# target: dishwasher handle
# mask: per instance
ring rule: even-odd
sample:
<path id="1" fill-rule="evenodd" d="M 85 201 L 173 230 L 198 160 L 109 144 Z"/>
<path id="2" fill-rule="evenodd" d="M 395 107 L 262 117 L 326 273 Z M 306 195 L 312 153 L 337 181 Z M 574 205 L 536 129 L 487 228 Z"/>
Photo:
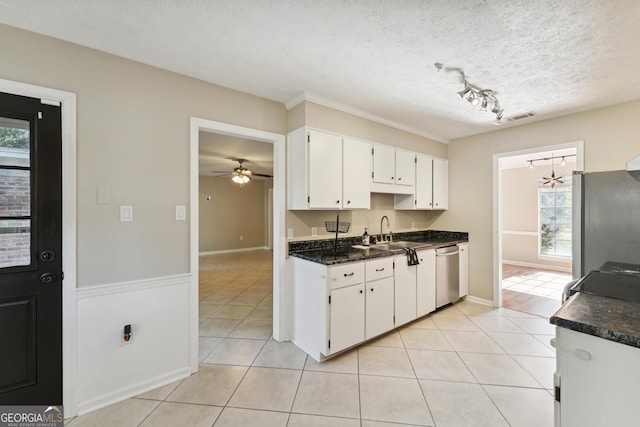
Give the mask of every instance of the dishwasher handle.
<path id="1" fill-rule="evenodd" d="M 459 253 L 459 251 L 457 250 L 454 252 L 444 252 L 440 253 L 436 252 L 436 256 L 440 257 L 441 256 L 449 256 L 458 255 Z"/>

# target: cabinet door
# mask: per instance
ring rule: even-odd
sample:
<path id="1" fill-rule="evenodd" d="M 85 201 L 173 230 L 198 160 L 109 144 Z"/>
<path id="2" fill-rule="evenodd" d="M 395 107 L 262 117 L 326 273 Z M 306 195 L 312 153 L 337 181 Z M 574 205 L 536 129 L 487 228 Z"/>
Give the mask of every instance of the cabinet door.
<path id="1" fill-rule="evenodd" d="M 443 210 L 448 209 L 448 161 L 443 159 L 433 159 L 433 209 Z"/>
<path id="2" fill-rule="evenodd" d="M 371 153 L 371 144 L 359 141 L 351 140 L 344 138 L 343 144 L 342 183 L 343 187 L 342 208 L 347 209 L 370 209 L 370 201 L 371 163 L 370 159 Z"/>
<path id="3" fill-rule="evenodd" d="M 378 145 L 374 145 L 373 162 L 373 182 L 379 183 L 395 184 L 395 149 L 386 146 Z"/>
<path id="4" fill-rule="evenodd" d="M 366 296 L 365 303 L 365 338 L 369 339 L 388 331 L 394 329 L 394 305 L 393 301 L 394 295 L 394 281 L 393 277 L 389 277 L 365 283 L 365 292 Z"/>
<path id="5" fill-rule="evenodd" d="M 468 295 L 469 278 L 468 271 L 469 254 L 468 251 L 468 243 L 458 243 L 459 253 L 459 286 L 460 290 L 459 293 L 459 297 L 462 297 Z"/>
<path id="6" fill-rule="evenodd" d="M 334 353 L 359 343 L 364 340 L 365 299 L 364 292 L 364 284 L 359 284 L 331 291 L 330 298 L 330 334 L 328 346 L 328 353 Z"/>
<path id="7" fill-rule="evenodd" d="M 431 249 L 416 252 L 420 263 L 417 267 L 416 293 L 417 317 L 421 317 L 436 310 L 436 259 L 435 250 Z"/>
<path id="8" fill-rule="evenodd" d="M 433 204 L 433 159 L 430 157 L 421 155 L 417 155 L 416 162 L 416 177 L 415 200 L 415 209 L 432 209 Z"/>
<path id="9" fill-rule="evenodd" d="M 416 290 L 417 266 L 409 266 L 407 263 L 407 257 L 403 255 L 394 257 L 395 266 L 394 271 L 395 285 L 394 289 L 395 323 L 396 327 L 416 319 Z"/>
<path id="10" fill-rule="evenodd" d="M 342 138 L 338 136 L 315 131 L 309 131 L 308 145 L 309 143 L 308 157 L 309 191 L 308 195 L 310 208 L 332 208 L 339 209 L 341 206 L 342 190 Z"/>
<path id="11" fill-rule="evenodd" d="M 400 150 L 395 150 L 395 183 L 398 185 L 411 186 L 415 186 L 415 174 L 416 162 L 414 153 Z"/>

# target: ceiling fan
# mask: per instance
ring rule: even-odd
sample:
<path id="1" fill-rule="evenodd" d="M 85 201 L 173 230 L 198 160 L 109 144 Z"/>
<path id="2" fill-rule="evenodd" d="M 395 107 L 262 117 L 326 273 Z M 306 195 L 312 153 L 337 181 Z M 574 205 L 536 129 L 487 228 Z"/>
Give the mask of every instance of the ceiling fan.
<path id="1" fill-rule="evenodd" d="M 241 185 L 241 186 L 247 183 L 254 177 L 259 177 L 272 178 L 272 175 L 264 174 L 253 172 L 242 165 L 245 162 L 250 162 L 245 159 L 231 159 L 238 162 L 240 166 L 233 168 L 232 172 L 220 171 L 213 171 L 211 173 L 230 174 L 232 181 Z"/>

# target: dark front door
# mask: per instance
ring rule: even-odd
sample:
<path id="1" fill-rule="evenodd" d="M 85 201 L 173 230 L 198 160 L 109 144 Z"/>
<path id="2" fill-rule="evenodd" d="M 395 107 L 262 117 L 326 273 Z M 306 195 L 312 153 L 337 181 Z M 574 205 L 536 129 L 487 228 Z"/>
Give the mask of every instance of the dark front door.
<path id="1" fill-rule="evenodd" d="M 62 189 L 61 166 L 61 107 L 44 104 L 38 99 L 0 93 L 0 405 L 62 405 Z"/>

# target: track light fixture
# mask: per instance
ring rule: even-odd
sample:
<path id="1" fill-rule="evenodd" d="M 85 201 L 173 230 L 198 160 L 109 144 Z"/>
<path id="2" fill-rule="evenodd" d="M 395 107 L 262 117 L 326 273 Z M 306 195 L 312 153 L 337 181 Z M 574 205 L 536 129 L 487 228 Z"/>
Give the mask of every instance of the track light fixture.
<path id="1" fill-rule="evenodd" d="M 566 162 L 565 158 L 572 157 L 576 157 L 576 154 L 567 154 L 569 155 L 555 156 L 548 157 L 533 159 L 527 160 L 525 161 L 529 163 L 529 169 L 533 169 L 534 167 L 534 162 L 548 161 L 551 160 L 553 165 L 553 160 L 556 159 L 560 158 L 562 159 L 560 164 L 565 167 L 566 163 Z"/>
<path id="2" fill-rule="evenodd" d="M 492 123 L 496 125 L 501 125 L 504 111 L 500 106 L 500 104 L 496 96 L 496 92 L 490 89 L 482 89 L 469 83 L 466 78 L 464 72 L 458 68 L 448 68 L 440 63 L 435 63 L 434 66 L 438 72 L 442 70 L 458 72 L 460 75 L 464 84 L 464 89 L 456 93 L 461 99 L 466 100 L 473 106 L 481 105 L 479 111 L 484 112 L 488 112 L 489 111 L 495 114 L 495 119 Z"/>

